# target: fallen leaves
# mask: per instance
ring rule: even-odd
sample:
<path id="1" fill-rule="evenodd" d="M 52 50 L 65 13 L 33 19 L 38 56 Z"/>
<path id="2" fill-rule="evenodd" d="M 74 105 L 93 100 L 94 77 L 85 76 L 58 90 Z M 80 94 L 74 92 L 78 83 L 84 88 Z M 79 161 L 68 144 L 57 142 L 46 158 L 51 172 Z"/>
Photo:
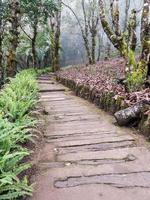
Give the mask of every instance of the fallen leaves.
<path id="1" fill-rule="evenodd" d="M 95 88 L 101 95 L 101 93 L 110 92 L 114 94 L 114 98 L 122 97 L 122 98 L 127 105 L 131 106 L 141 101 L 145 100 L 150 102 L 150 88 L 144 89 L 140 91 L 136 92 L 130 92 L 132 93 L 127 92 L 124 85 L 120 84 L 117 83 L 117 80 L 123 77 L 124 77 L 125 67 L 125 63 L 123 59 L 119 58 L 115 58 L 115 59 L 105 61 L 101 61 L 94 65 L 88 65 L 90 66 L 82 65 L 74 66 L 62 71 L 58 72 L 58 76 L 62 77 L 63 78 L 75 81 L 78 84 L 84 85 L 90 87 L 90 90 L 91 89 Z"/>

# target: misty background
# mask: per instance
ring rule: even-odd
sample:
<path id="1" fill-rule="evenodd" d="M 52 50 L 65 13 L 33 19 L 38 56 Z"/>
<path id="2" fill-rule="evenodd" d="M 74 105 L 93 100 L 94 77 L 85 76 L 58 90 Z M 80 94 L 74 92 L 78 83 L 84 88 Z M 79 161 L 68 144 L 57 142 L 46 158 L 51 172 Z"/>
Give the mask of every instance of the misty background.
<path id="1" fill-rule="evenodd" d="M 87 62 L 86 53 L 79 25 L 73 13 L 67 7 L 63 6 L 62 12 L 61 31 L 61 66 L 73 65 L 78 64 L 85 63 Z M 99 20 L 98 31 L 96 41 L 96 49 L 97 59 L 99 53 L 99 59 L 103 59 L 106 57 L 114 57 L 119 56 L 119 54 L 117 50 L 113 47 L 103 30 Z M 143 1 L 144 0 L 131 0 L 130 3 L 129 16 L 131 11 L 134 8 L 137 12 L 137 28 L 136 33 L 137 31 L 138 40 L 140 37 L 140 17 L 142 9 Z M 71 7 L 76 14 L 77 14 L 80 21 L 82 24 L 84 21 L 83 12 L 81 4 L 81 0 L 63 0 L 63 2 Z M 124 0 L 120 0 L 120 24 L 122 28 L 122 30 L 125 22 L 125 13 L 126 1 Z M 109 20 L 110 18 L 110 0 L 105 0 L 106 9 L 106 13 Z M 88 7 L 89 0 L 86 0 L 86 6 Z M 139 39 L 138 41 L 138 45 L 137 46 L 140 46 Z M 138 47 L 137 47 L 136 51 L 138 52 Z"/>

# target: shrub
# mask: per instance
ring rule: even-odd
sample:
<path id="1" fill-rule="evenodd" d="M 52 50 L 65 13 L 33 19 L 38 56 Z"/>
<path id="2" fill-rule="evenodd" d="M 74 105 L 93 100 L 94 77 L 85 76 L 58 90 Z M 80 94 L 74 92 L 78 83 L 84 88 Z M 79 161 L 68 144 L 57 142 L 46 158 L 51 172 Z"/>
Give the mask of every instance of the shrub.
<path id="1" fill-rule="evenodd" d="M 146 80 L 147 68 L 143 65 L 142 64 L 138 66 L 139 67 L 135 69 L 130 73 L 128 73 L 127 78 L 126 80 L 129 91 L 136 91 L 141 90 Z"/>
<path id="2" fill-rule="evenodd" d="M 52 68 L 51 67 L 47 67 L 45 68 L 36 70 L 36 71 L 38 75 L 38 76 L 50 73 L 51 71 L 52 73 Z"/>

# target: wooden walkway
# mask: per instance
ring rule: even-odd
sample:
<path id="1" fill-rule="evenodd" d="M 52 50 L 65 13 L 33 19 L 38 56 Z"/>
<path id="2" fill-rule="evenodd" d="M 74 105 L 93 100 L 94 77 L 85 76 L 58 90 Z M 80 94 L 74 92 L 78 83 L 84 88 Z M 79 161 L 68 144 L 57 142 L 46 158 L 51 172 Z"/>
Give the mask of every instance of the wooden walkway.
<path id="1" fill-rule="evenodd" d="M 46 117 L 47 128 L 44 135 L 46 144 L 41 152 L 38 167 L 38 174 L 34 177 L 34 181 L 36 181 L 35 192 L 33 196 L 30 200 L 150 200 L 150 152 L 146 146 L 146 142 L 141 142 L 140 136 L 134 135 L 130 129 L 120 128 L 114 125 L 114 118 L 100 110 L 90 103 L 73 95 L 73 93 L 63 86 L 56 83 L 52 78 L 48 80 L 49 77 L 42 76 L 39 80 L 40 90 L 40 100 L 49 114 Z"/>

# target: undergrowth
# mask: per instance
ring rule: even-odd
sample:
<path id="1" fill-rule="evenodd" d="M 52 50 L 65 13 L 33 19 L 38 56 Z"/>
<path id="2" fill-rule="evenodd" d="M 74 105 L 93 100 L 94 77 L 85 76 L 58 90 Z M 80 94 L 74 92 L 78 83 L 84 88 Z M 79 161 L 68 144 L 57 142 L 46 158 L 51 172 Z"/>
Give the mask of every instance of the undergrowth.
<path id="1" fill-rule="evenodd" d="M 38 89 L 36 81 L 36 73 L 32 70 L 26 70 L 17 74 L 15 78 L 11 79 L 9 83 L 3 88 L 0 94 L 0 200 L 14 200 L 24 196 L 32 194 L 32 186 L 30 186 L 28 182 L 27 177 L 22 175 L 24 171 L 30 168 L 30 164 L 24 163 L 21 160 L 30 154 L 29 150 L 21 145 L 32 139 L 32 135 L 28 130 L 36 124 L 36 120 L 29 116 L 30 110 L 34 107 L 37 102 Z"/>
<path id="2" fill-rule="evenodd" d="M 36 72 L 38 76 L 50 73 L 52 72 L 52 68 L 51 67 L 47 67 L 42 69 L 37 69 Z"/>

